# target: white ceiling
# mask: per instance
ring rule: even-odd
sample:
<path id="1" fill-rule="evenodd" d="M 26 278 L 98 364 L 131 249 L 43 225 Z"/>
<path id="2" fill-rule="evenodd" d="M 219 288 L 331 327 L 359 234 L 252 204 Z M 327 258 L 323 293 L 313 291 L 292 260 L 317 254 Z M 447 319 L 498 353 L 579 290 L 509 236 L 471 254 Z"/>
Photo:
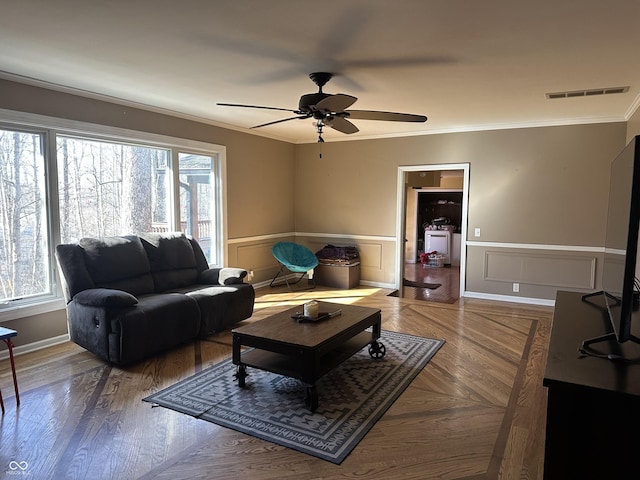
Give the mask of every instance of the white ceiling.
<path id="1" fill-rule="evenodd" d="M 306 75 L 314 71 L 329 71 L 338 74 L 323 90 L 330 93 L 344 93 L 359 97 L 353 109 L 393 111 L 427 115 L 430 119 L 424 124 L 354 120 L 361 132 L 349 135 L 326 129 L 326 141 L 497 128 L 618 121 L 625 121 L 636 110 L 640 96 L 640 0 L 323 0 L 113 0 L 97 2 L 82 0 L 0 0 L 0 77 L 48 86 L 165 110 L 220 125 L 242 129 L 291 116 L 286 112 L 216 106 L 217 102 L 252 104 L 295 109 L 300 95 L 318 90 Z M 315 142 L 313 119 L 288 121 L 252 132 L 297 143 Z M 627 86 L 631 87 L 625 94 L 547 100 L 544 93 Z"/>

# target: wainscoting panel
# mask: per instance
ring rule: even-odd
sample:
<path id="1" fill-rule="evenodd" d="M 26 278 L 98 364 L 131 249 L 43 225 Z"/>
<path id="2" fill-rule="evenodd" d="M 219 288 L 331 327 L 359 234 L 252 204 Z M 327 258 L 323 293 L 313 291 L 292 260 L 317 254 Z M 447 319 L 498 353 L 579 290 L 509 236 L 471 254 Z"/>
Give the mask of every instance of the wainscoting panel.
<path id="1" fill-rule="evenodd" d="M 383 274 L 384 270 L 383 255 L 383 245 L 380 243 L 362 243 L 359 247 L 361 262 L 361 274 L 363 278 L 380 278 Z"/>
<path id="2" fill-rule="evenodd" d="M 255 272 L 258 271 L 271 268 L 277 263 L 271 252 L 273 242 L 266 243 L 249 245 L 239 245 L 237 249 L 237 261 L 239 265 L 252 265 Z"/>
<path id="3" fill-rule="evenodd" d="M 535 252 L 515 253 L 507 252 L 485 251 L 485 280 L 491 281 L 524 283 L 538 285 L 591 290 L 595 288 L 596 262 L 596 256 L 575 256 L 563 254 L 551 254 L 551 252 Z"/>
<path id="4" fill-rule="evenodd" d="M 238 240 L 228 243 L 228 265 L 234 267 L 238 267 L 253 271 L 254 275 L 251 283 L 256 284 L 267 281 L 271 281 L 278 271 L 278 264 L 271 252 L 272 246 L 279 241 L 294 241 L 293 236 L 275 236 L 256 239 L 256 238 L 249 239 L 244 243 Z"/>
<path id="5" fill-rule="evenodd" d="M 296 233 L 290 233 L 228 240 L 227 266 L 246 268 L 254 272 L 252 284 L 269 283 L 278 271 L 278 265 L 271 253 L 272 246 L 279 241 L 292 241 L 307 246 L 315 253 L 328 244 L 341 246 L 352 245 L 358 249 L 361 263 L 360 270 L 362 284 L 385 286 L 395 284 L 395 239 L 388 237 L 353 237 L 330 234 Z"/>

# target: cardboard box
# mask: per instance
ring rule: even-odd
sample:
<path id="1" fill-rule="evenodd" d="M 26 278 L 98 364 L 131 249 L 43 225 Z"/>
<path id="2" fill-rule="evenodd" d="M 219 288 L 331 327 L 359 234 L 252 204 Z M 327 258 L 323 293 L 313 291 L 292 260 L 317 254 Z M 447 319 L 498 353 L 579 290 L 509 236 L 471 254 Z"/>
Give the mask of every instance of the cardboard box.
<path id="1" fill-rule="evenodd" d="M 360 262 L 356 262 L 356 263 L 345 265 L 319 264 L 314 271 L 314 277 L 315 281 L 318 285 L 322 285 L 344 289 L 350 289 L 359 286 L 360 282 Z"/>

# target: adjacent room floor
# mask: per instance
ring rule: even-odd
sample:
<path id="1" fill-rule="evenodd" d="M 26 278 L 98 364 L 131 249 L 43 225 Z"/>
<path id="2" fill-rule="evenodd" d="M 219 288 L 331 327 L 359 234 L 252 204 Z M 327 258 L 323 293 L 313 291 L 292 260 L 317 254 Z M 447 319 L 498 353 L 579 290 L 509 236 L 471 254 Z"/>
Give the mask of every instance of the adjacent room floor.
<path id="1" fill-rule="evenodd" d="M 458 300 L 459 296 L 460 272 L 460 268 L 456 266 L 446 266 L 438 268 L 425 268 L 419 263 L 405 263 L 404 276 L 406 280 L 435 284 L 440 284 L 439 288 L 433 289 L 404 286 L 404 298 L 421 300 L 444 303 L 453 303 Z"/>

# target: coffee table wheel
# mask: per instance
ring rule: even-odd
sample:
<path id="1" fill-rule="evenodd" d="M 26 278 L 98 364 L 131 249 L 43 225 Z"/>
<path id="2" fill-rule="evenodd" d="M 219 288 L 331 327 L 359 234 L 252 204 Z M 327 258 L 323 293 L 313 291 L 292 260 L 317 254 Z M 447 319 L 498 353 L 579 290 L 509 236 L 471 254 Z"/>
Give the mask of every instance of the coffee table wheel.
<path id="1" fill-rule="evenodd" d="M 318 405 L 318 397 L 317 390 L 315 385 L 307 385 L 305 389 L 305 405 L 309 411 L 313 412 L 317 409 Z"/>
<path id="2" fill-rule="evenodd" d="M 369 353 L 372 358 L 379 359 L 385 356 L 386 352 L 386 348 L 383 343 L 376 341 L 374 341 L 369 344 L 368 351 Z"/>
<path id="3" fill-rule="evenodd" d="M 234 376 L 238 381 L 238 386 L 242 388 L 244 388 L 246 384 L 245 380 L 247 375 L 246 370 L 246 366 L 244 365 L 238 365 L 235 373 Z"/>

